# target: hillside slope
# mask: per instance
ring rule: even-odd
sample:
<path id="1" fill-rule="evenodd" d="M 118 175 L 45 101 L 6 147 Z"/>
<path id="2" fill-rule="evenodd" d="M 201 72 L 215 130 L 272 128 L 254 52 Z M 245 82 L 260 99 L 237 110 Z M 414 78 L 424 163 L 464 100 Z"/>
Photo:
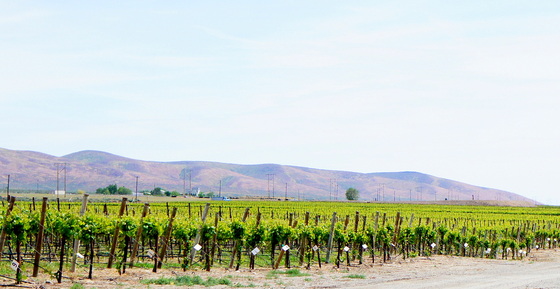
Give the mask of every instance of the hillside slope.
<path id="1" fill-rule="evenodd" d="M 79 189 L 91 192 L 98 188 L 113 184 L 134 189 L 137 177 L 139 190 L 149 190 L 157 186 L 168 190 L 187 191 L 191 188 L 198 188 L 202 191 L 220 192 L 229 196 L 254 196 L 282 198 L 286 195 L 291 198 L 320 199 L 325 200 L 344 199 L 344 192 L 349 187 L 356 187 L 360 192 L 361 200 L 376 201 L 400 201 L 469 200 L 473 199 L 488 200 L 497 200 L 534 201 L 519 195 L 495 189 L 486 188 L 416 172 L 400 172 L 362 173 L 328 170 L 273 164 L 243 165 L 200 161 L 158 162 L 137 160 L 98 151 L 82 151 L 59 157 L 36 152 L 0 149 L 0 172 L 3 176 L 10 175 L 11 189 L 46 190 L 63 189 L 65 177 L 67 191 L 75 191 Z M 1 187 L 5 190 L 6 184 Z"/>

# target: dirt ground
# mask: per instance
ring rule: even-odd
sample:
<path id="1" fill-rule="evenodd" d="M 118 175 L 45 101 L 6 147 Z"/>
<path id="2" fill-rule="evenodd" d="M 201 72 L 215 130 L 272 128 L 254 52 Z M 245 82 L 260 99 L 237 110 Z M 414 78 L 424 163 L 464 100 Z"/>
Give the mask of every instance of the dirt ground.
<path id="1" fill-rule="evenodd" d="M 167 269 L 153 273 L 150 269 L 128 268 L 125 274 L 121 275 L 114 269 L 96 269 L 93 280 L 85 279 L 87 273 L 84 269 L 68 275 L 60 285 L 55 280 L 46 276 L 38 278 L 30 278 L 22 285 L 28 288 L 92 288 L 179 288 L 175 285 L 143 285 L 140 280 L 155 279 L 163 276 L 172 277 L 188 275 L 193 276 L 201 276 L 204 280 L 209 277 L 226 278 L 232 282 L 230 286 L 220 285 L 211 288 L 251 287 L 256 288 L 436 288 L 560 288 L 560 250 L 555 250 L 534 250 L 522 260 L 497 260 L 448 256 L 417 257 L 405 260 L 397 258 L 386 264 L 379 263 L 371 264 L 371 260 L 362 265 L 342 266 L 338 269 L 332 264 L 324 264 L 322 268 L 314 267 L 310 270 L 299 268 L 300 272 L 310 275 L 291 277 L 285 274 L 271 274 L 269 269 L 258 269 L 254 270 L 242 269 L 238 271 L 222 269 L 215 269 L 210 272 L 202 271 L 187 271 Z M 12 280 L 0 279 L 2 284 L 13 284 Z M 203 286 L 194 286 L 191 288 L 208 288 Z M 285 271 L 285 267 L 278 270 Z"/>

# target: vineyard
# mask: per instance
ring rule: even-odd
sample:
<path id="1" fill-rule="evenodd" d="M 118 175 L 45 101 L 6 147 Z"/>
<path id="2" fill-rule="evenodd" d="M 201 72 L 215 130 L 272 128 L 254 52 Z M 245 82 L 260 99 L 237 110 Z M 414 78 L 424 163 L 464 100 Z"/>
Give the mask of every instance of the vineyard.
<path id="1" fill-rule="evenodd" d="M 244 269 L 267 268 L 308 268 L 330 264 L 337 267 L 388 262 L 397 257 L 402 259 L 438 254 L 497 259 L 522 259 L 533 250 L 557 247 L 560 236 L 560 209 L 553 207 L 494 207 L 335 202 L 266 202 L 262 201 L 142 203 L 129 202 L 125 197 L 120 203 L 93 203 L 87 201 L 88 196 L 84 195 L 83 202 L 62 202 L 45 198 L 41 201 L 17 202 L 13 196 L 0 207 L 2 222 L 2 232 L 0 236 L 1 260 L 13 268 L 13 276 L 1 276 L 14 279 L 18 285 L 28 277 L 49 273 L 58 283 L 63 282 L 66 272 L 73 272 L 78 268 L 87 273 L 87 278 L 95 278 L 95 268 L 113 268 L 123 275 L 129 267 L 149 268 L 156 273 L 162 266 L 184 270 L 210 270 L 218 268 Z"/>

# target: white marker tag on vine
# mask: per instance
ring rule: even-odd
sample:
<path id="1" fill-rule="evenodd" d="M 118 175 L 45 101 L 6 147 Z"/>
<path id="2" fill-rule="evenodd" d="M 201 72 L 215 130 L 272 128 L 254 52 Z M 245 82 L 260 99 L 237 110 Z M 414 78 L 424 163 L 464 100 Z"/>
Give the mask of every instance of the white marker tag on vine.
<path id="1" fill-rule="evenodd" d="M 433 242 L 430 246 L 432 247 L 433 250 L 437 245 L 434 243 Z"/>
<path id="2" fill-rule="evenodd" d="M 199 244 L 196 244 L 193 248 L 197 251 L 201 250 L 202 248 L 203 247 Z"/>
<path id="3" fill-rule="evenodd" d="M 316 245 L 312 247 L 313 251 L 316 251 L 320 248 Z"/>
<path id="4" fill-rule="evenodd" d="M 16 260 L 12 260 L 11 264 L 11 268 L 14 270 L 17 270 L 19 268 L 19 264 Z"/>
<path id="5" fill-rule="evenodd" d="M 345 246 L 344 249 L 345 252 L 347 252 L 351 249 L 347 246 Z"/>
<path id="6" fill-rule="evenodd" d="M 368 247 L 367 244 L 363 244 L 362 247 L 365 251 Z"/>
<path id="7" fill-rule="evenodd" d="M 84 256 L 81 254 L 80 253 L 76 253 L 76 257 L 81 258 L 79 259 L 84 259 Z"/>
<path id="8" fill-rule="evenodd" d="M 153 258 L 155 254 L 156 253 L 152 250 L 148 250 L 147 253 L 147 254 L 149 258 Z"/>
<path id="9" fill-rule="evenodd" d="M 284 245 L 282 248 L 282 250 L 287 251 L 291 248 L 287 245 Z"/>
<path id="10" fill-rule="evenodd" d="M 257 247 L 256 247 L 251 251 L 252 255 L 257 255 L 260 251 L 261 250 Z"/>

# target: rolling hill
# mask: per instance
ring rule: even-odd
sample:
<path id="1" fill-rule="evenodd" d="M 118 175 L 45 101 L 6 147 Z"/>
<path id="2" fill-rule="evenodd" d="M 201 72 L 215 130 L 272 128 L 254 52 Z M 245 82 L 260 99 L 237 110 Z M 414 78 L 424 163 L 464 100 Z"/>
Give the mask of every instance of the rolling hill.
<path id="1" fill-rule="evenodd" d="M 10 189 L 14 191 L 21 190 L 45 190 L 54 191 L 57 187 L 63 191 L 65 183 L 68 192 L 82 190 L 93 192 L 98 188 L 113 184 L 130 188 L 134 191 L 137 178 L 139 191 L 152 189 L 156 187 L 183 192 L 193 190 L 221 192 L 228 196 L 253 196 L 283 198 L 286 194 L 289 198 L 301 198 L 318 200 L 343 199 L 345 190 L 350 187 L 356 187 L 360 192 L 360 200 L 373 201 L 399 201 L 470 200 L 474 199 L 487 200 L 507 200 L 535 202 L 527 198 L 513 193 L 495 189 L 485 188 L 416 172 L 398 172 L 360 173 L 344 171 L 337 171 L 273 164 L 243 165 L 213 162 L 192 161 L 158 162 L 137 160 L 98 151 L 82 151 L 59 157 L 32 151 L 19 151 L 0 148 L 0 171 L 3 191 L 7 190 L 7 175 L 10 175 Z"/>

